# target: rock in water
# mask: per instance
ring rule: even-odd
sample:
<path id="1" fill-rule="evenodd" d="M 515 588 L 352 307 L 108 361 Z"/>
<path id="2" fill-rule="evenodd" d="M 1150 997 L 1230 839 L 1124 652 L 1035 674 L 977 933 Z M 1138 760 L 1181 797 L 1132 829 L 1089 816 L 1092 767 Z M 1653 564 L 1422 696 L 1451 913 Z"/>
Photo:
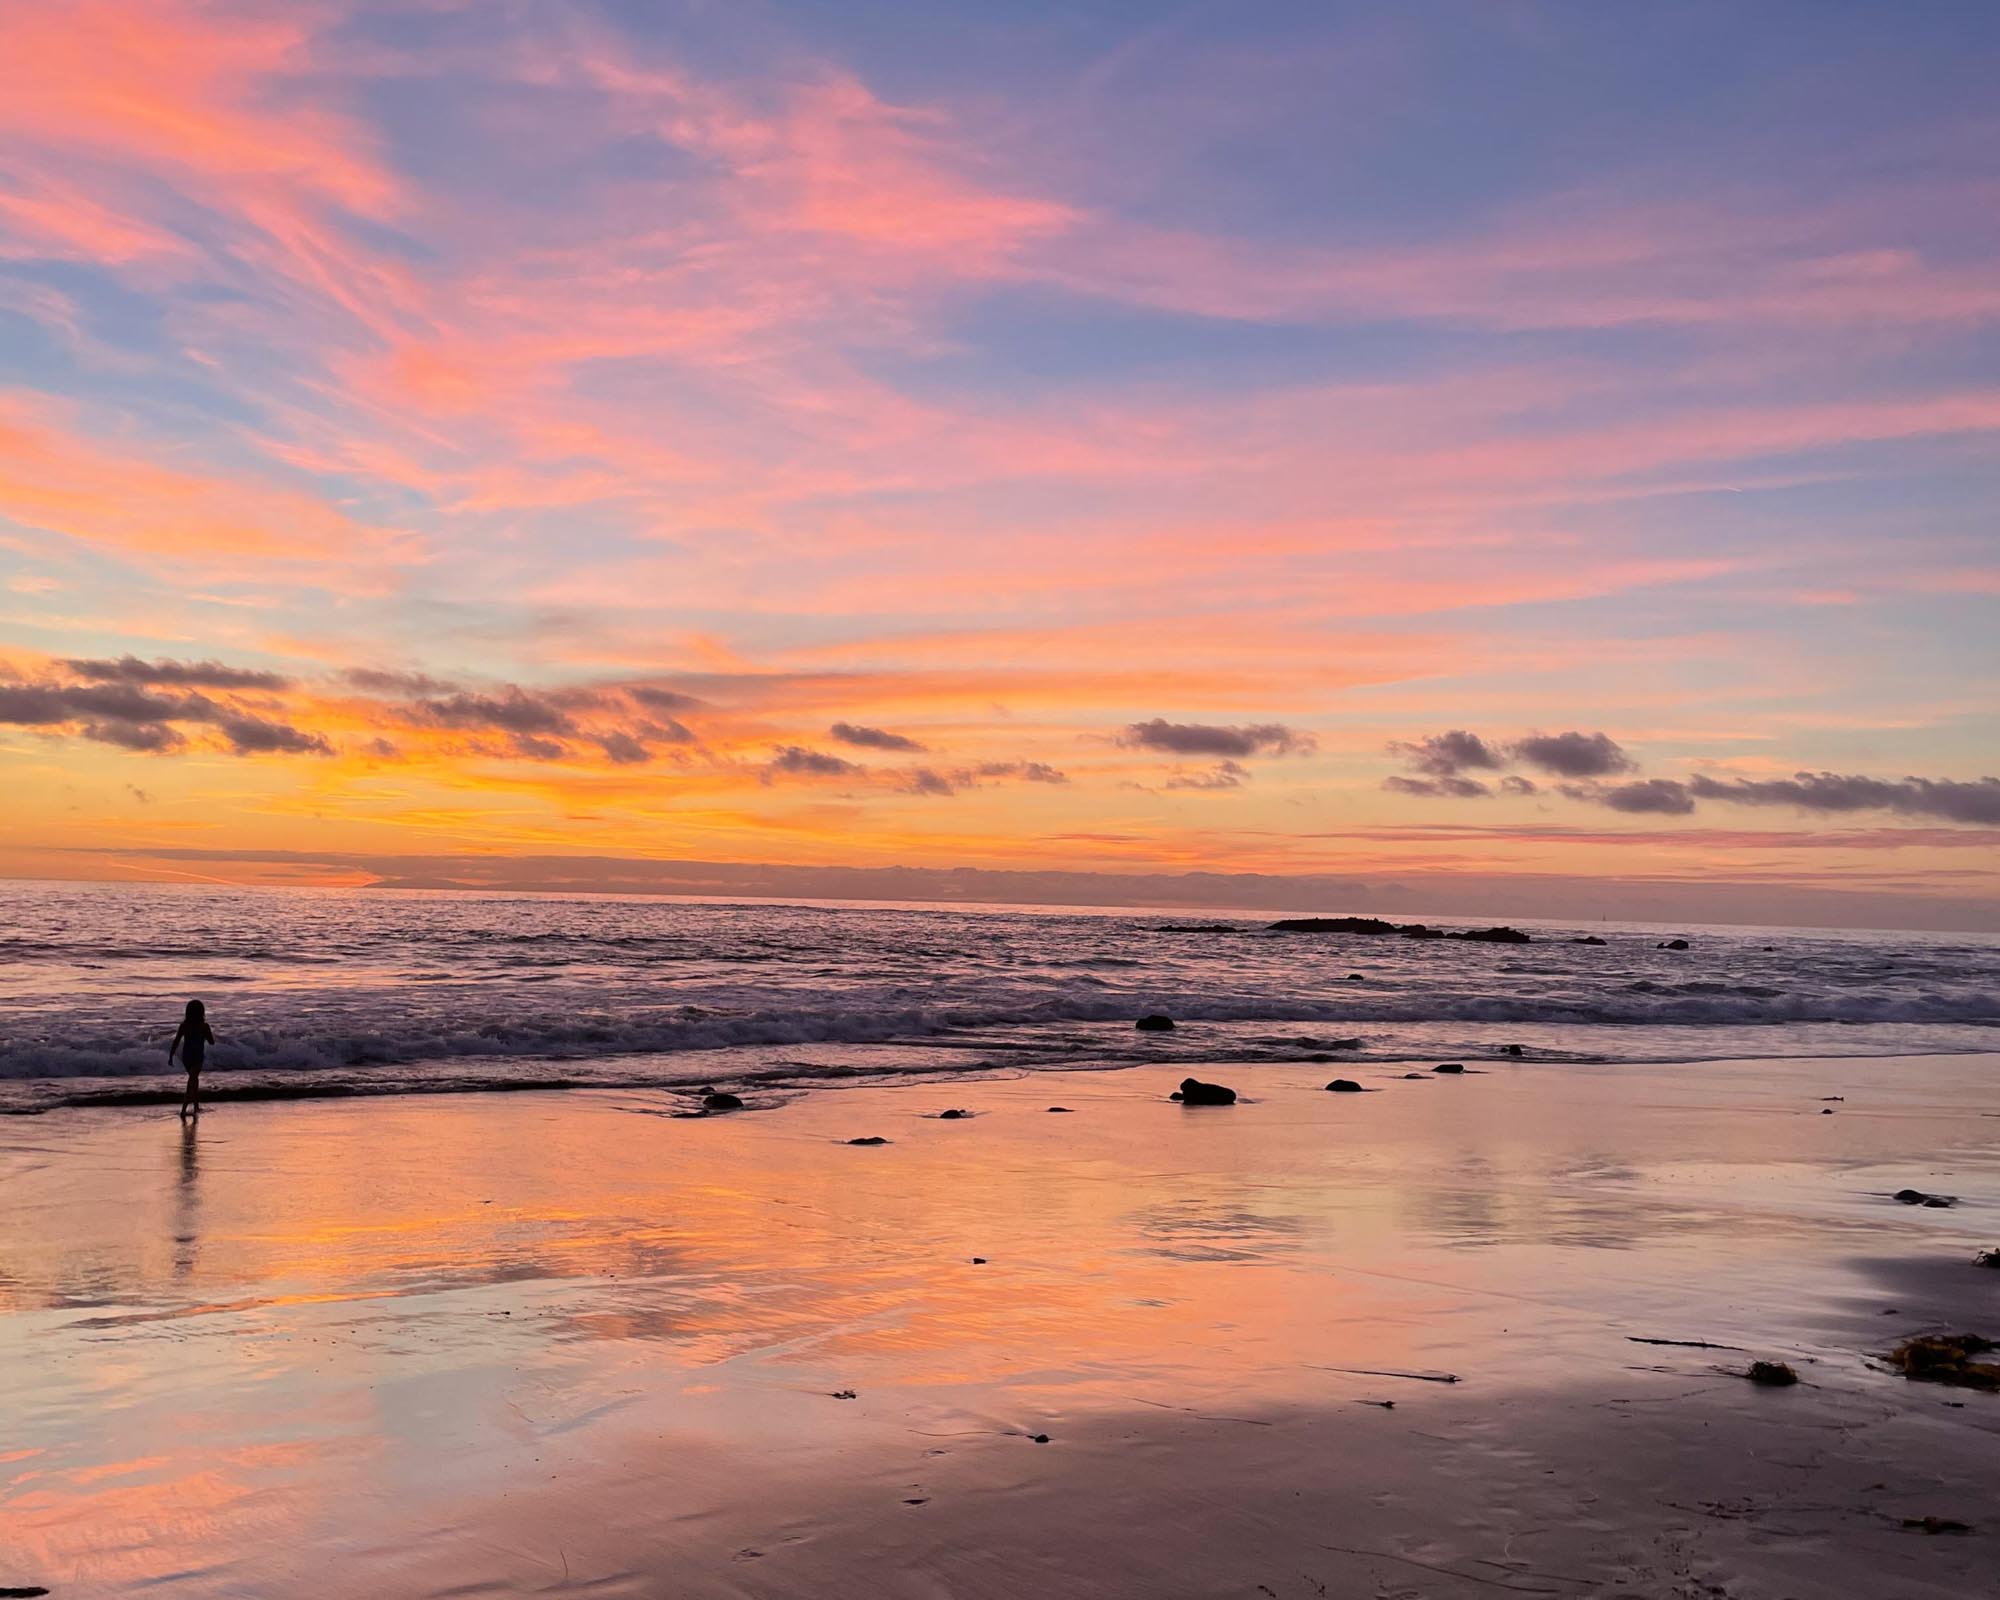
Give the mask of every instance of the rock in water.
<path id="1" fill-rule="evenodd" d="M 1515 928 L 1504 926 L 1456 933 L 1450 936 L 1466 941 L 1511 944 L 1526 944 L 1532 942 L 1531 936 Z"/>
<path id="2" fill-rule="evenodd" d="M 1331 1081 L 1325 1086 L 1327 1091 L 1347 1093 L 1362 1092 L 1362 1087 L 1359 1083 L 1352 1080 L 1338 1078 Z"/>
<path id="3" fill-rule="evenodd" d="M 1217 1084 L 1207 1083 L 1190 1077 L 1182 1081 L 1177 1097 L 1186 1105 L 1231 1105 L 1237 1101 L 1236 1092 L 1231 1088 Z"/>
<path id="4" fill-rule="evenodd" d="M 1597 936 L 1584 936 L 1572 939 L 1568 942 L 1579 945 L 1600 946 L 1606 945 L 1607 941 Z"/>
<path id="5" fill-rule="evenodd" d="M 1683 938 L 1678 938 L 1660 943 L 1655 948 L 1668 950 L 1683 951 L 1690 948 L 1689 941 Z"/>
<path id="6" fill-rule="evenodd" d="M 1134 1027 L 1139 1031 L 1171 1031 L 1176 1027 L 1172 1019 L 1162 1014 L 1150 1014 L 1137 1020 Z"/>
<path id="7" fill-rule="evenodd" d="M 1432 1069 L 1434 1073 L 1455 1075 L 1464 1073 L 1465 1069 L 1462 1063 L 1446 1063 L 1437 1065 Z"/>
<path id="8" fill-rule="evenodd" d="M 743 1109 L 744 1103 L 736 1094 L 722 1091 L 711 1091 L 703 1096 L 703 1109 L 712 1112 L 724 1112 Z"/>

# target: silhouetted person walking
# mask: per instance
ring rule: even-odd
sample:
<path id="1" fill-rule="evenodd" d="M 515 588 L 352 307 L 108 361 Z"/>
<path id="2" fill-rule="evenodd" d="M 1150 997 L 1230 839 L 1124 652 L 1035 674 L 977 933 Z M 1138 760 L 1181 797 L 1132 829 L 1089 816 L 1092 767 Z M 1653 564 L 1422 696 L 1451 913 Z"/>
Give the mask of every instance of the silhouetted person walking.
<path id="1" fill-rule="evenodd" d="M 169 1065 L 173 1063 L 176 1052 L 180 1053 L 187 1075 L 187 1085 L 180 1111 L 181 1118 L 199 1114 L 199 1076 L 205 1057 L 206 1047 L 214 1042 L 214 1037 L 205 1020 L 204 1007 L 200 1000 L 190 1000 L 169 1049 Z"/>

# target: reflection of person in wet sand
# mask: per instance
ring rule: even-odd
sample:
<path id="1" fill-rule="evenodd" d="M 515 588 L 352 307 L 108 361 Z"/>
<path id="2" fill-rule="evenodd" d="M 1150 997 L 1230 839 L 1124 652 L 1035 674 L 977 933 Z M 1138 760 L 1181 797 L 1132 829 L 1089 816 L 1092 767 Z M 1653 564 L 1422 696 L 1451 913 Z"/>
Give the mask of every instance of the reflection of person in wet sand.
<path id="1" fill-rule="evenodd" d="M 187 1074 L 187 1085 L 180 1111 L 182 1118 L 199 1114 L 199 1076 L 205 1057 L 206 1047 L 214 1042 L 213 1034 L 205 1020 L 203 1003 L 199 1000 L 190 1000 L 169 1049 L 169 1065 L 173 1063 L 177 1051 L 180 1055 Z"/>

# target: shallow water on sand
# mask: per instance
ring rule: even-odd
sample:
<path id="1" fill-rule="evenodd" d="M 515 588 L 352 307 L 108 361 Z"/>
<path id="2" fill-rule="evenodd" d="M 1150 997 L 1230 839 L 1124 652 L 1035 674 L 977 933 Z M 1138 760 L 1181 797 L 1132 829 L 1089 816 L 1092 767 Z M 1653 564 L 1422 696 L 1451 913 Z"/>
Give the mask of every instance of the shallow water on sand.
<path id="1" fill-rule="evenodd" d="M 1902 1514 L 1975 1515 L 2000 1456 L 2000 1400 L 1945 1410 L 1946 1395 L 1871 1370 L 1865 1356 L 1929 1314 L 1923 1287 L 1886 1287 L 1869 1259 L 1913 1263 L 1974 1294 L 1996 1287 L 1968 1264 L 2000 1207 L 1993 1057 L 1695 1065 L 1668 1071 L 1513 1064 L 1450 1079 L 1365 1068 L 1370 1095 L 1327 1095 L 1324 1069 L 1272 1065 L 1226 1074 L 1248 1097 L 1233 1109 L 1185 1110 L 1163 1098 L 1179 1068 L 816 1092 L 729 1117 L 677 1119 L 674 1096 L 647 1091 L 223 1106 L 186 1130 L 156 1112 L 74 1111 L 7 1124 L 0 1145 L 8 1224 L 0 1271 L 0 1582 L 47 1582 L 61 1595 L 127 1595 L 165 1582 L 176 1595 L 1257 1593 L 1315 1592 L 1483 1593 L 1526 1553 L 1577 1581 L 1530 1592 L 1674 1594 L 1687 1571 L 1630 1554 L 1638 1527 L 1719 1492 L 1737 1457 L 1795 1476 L 1749 1484 L 1829 1567 L 1889 1575 L 1867 1593 L 1976 1594 L 1977 1550 L 1900 1534 Z M 1809 1380 L 1785 1411 L 1718 1369 L 1758 1355 L 1792 1361 Z M 1717 1429 L 1685 1481 L 1648 1480 L 1649 1451 L 1694 1450 L 1674 1421 Z M 1699 1538 L 1771 1543 L 1765 1523 L 1697 1519 Z M 1888 1197 L 1905 1184 L 1958 1194 L 1956 1209 L 1909 1209 Z M 1279 1510 L 1306 1487 L 1329 1498 L 1303 1530 Z M 1870 1501 L 1862 1522 L 1829 1521 L 1828 1495 Z M 1634 1345 L 1633 1336 L 1705 1340 L 1734 1350 Z M 1727 1544 L 1702 1559 L 1756 1565 L 1756 1548 Z M 1731 1594 L 1843 1592 L 1805 1580 Z M 1715 1450 L 1725 1428 L 1788 1429 Z"/>
<path id="2" fill-rule="evenodd" d="M 603 1085 L 686 1084 L 728 1073 L 763 1081 L 1132 1062 L 1297 1060 L 1336 1049 L 1365 1062 L 1496 1056 L 1509 1043 L 1542 1060 L 1674 1061 L 1781 1055 L 1874 1055 L 1991 1049 L 2000 1025 L 2000 938 L 1533 923 L 1530 946 L 1268 931 L 1268 918 L 905 907 L 716 905 L 638 899 L 0 883 L 0 1110 L 33 1109 L 147 1088 L 165 1093 L 164 1048 L 186 998 L 204 999 L 217 1035 L 208 1077 L 216 1089 L 359 1093 L 500 1087 L 558 1079 Z M 1163 1011 L 1183 1025 L 1172 1035 L 1134 1036 L 1135 1017 Z M 1690 950 L 1657 948 L 1684 934 Z"/>

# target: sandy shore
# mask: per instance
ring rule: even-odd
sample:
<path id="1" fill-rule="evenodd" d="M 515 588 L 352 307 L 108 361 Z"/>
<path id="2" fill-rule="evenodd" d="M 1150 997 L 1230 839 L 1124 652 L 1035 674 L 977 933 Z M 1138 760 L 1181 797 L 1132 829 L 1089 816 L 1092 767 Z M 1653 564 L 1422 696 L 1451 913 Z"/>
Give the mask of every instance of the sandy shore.
<path id="1" fill-rule="evenodd" d="M 1184 1111 L 1154 1069 L 816 1092 L 729 1117 L 675 1121 L 672 1096 L 613 1091 L 224 1106 L 186 1136 L 171 1115 L 122 1109 L 54 1113 L 0 1129 L 0 1585 L 46 1585 L 54 1596 L 710 1596 L 1989 1596 L 2000 1564 L 2000 1397 L 1907 1382 L 1869 1360 L 1908 1333 L 1951 1326 L 2000 1336 L 2000 1275 L 1969 1264 L 2000 1239 L 2000 1056 L 1632 1068 L 1502 1067 L 1452 1080 L 1366 1073 L 1372 1095 L 1325 1094 L 1328 1067 L 1238 1069 L 1238 1107 Z M 1732 1375 L 1755 1356 L 1793 1363 L 1800 1386 L 1763 1391 Z M 1905 1185 L 1959 1196 L 1953 1209 L 1906 1208 L 1888 1197 Z M 1965 1535 L 1905 1527 L 1928 1516 L 1974 1525 Z"/>

